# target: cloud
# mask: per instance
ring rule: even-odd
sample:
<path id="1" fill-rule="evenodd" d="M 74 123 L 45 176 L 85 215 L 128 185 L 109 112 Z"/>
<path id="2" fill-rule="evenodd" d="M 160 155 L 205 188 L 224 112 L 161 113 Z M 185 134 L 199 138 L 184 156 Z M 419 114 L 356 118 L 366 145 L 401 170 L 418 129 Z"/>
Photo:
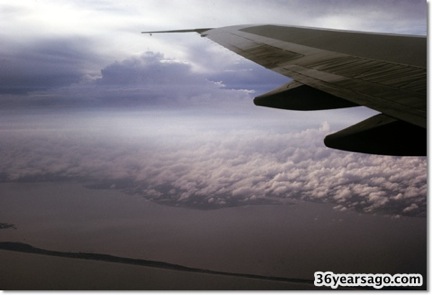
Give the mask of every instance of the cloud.
<path id="1" fill-rule="evenodd" d="M 176 116 L 149 112 L 126 112 L 121 117 L 118 113 L 75 115 L 71 122 L 81 122 L 71 129 L 65 128 L 24 130 L 20 132 L 2 132 L 2 138 L 9 143 L 2 148 L 1 173 L 3 181 L 40 181 L 73 180 L 82 181 L 95 188 L 114 188 L 140 195 L 151 200 L 169 205 L 208 209 L 239 205 L 272 203 L 284 200 L 297 200 L 333 203 L 336 210 L 356 210 L 368 213 L 379 212 L 396 215 L 426 216 L 427 162 L 424 158 L 407 158 L 378 156 L 348 153 L 331 150 L 323 146 L 322 139 L 329 130 L 328 124 L 301 131 L 278 130 L 249 128 L 250 118 L 231 127 L 208 124 L 203 118 L 187 115 Z M 55 119 L 56 126 L 62 125 Z M 86 131 L 80 131 L 81 125 Z"/>
<path id="2" fill-rule="evenodd" d="M 119 47 L 114 44 L 119 40 L 125 41 L 124 37 L 130 31 L 138 32 L 145 29 L 153 29 L 211 27 L 218 27 L 237 24 L 260 23 L 274 23 L 305 26 L 317 26 L 324 27 L 330 25 L 334 27 L 350 29 L 358 29 L 367 28 L 377 30 L 384 28 L 394 32 L 400 29 L 408 30 L 423 25 L 423 32 L 426 33 L 426 21 L 427 3 L 423 0 L 369 0 L 365 1 L 345 0 L 332 0 L 323 2 L 318 0 L 265 0 L 251 2 L 244 0 L 234 2 L 230 1 L 194 0 L 186 2 L 166 1 L 129 1 L 125 3 L 116 1 L 67 1 L 59 2 L 51 1 L 37 2 L 23 0 L 19 2 L 14 2 L 2 0 L 2 17 L 5 21 L 5 27 L 11 35 L 21 32 L 22 37 L 31 37 L 36 35 L 70 35 L 93 36 L 102 42 L 106 42 L 110 35 L 112 48 L 116 51 Z M 135 50 L 137 43 L 133 42 L 128 45 Z M 39 26 L 34 29 L 35 23 Z"/>
<path id="3" fill-rule="evenodd" d="M 131 63 L 136 62 L 135 67 L 139 74 L 143 74 L 141 51 L 164 52 L 164 58 L 188 63 L 196 73 L 198 69 L 214 82 L 222 81 L 228 88 L 249 89 L 248 84 L 253 82 L 261 92 L 271 79 L 282 79 L 268 72 L 251 70 L 245 67 L 234 54 L 230 54 L 208 40 L 192 35 L 168 35 L 155 37 L 143 36 L 139 32 L 145 29 L 157 29 L 187 27 L 217 27 L 245 23 L 278 23 L 282 24 L 393 32 L 416 33 L 426 33 L 426 3 L 420 0 L 412 1 L 317 1 L 313 0 L 267 1 L 238 1 L 234 3 L 226 1 L 192 1 L 185 3 L 153 1 L 133 1 L 126 3 L 107 1 L 103 3 L 86 1 L 46 2 L 22 1 L 14 3 L 2 0 L 2 16 L 4 27 L 0 35 L 2 46 L 0 50 L 0 100 L 9 102 L 23 99 L 17 95 L 36 93 L 37 97 L 32 97 L 33 104 L 44 103 L 49 104 L 50 93 L 39 93 L 64 86 L 69 93 L 76 89 L 76 96 L 82 96 L 81 91 L 92 90 L 81 82 L 93 79 L 102 72 L 103 78 L 102 83 L 114 78 L 119 79 L 114 85 L 125 81 L 126 77 L 132 81 L 137 82 Z M 165 71 L 166 79 L 173 78 L 174 74 L 189 73 L 179 64 L 168 66 L 173 74 Z M 191 76 L 178 76 L 176 80 L 183 82 Z M 133 90 L 129 88 L 129 95 L 134 96 Z M 207 84 L 200 79 L 200 84 Z M 134 61 L 130 56 L 136 56 Z"/>
<path id="4" fill-rule="evenodd" d="M 304 26 L 329 27 L 343 29 L 426 34 L 427 22 L 427 4 L 424 0 L 406 1 L 385 0 L 381 1 L 348 1 L 344 0 L 330 1 L 305 0 L 275 1 L 216 1 L 204 0 L 184 2 L 134 1 L 123 3 L 116 1 L 64 1 L 60 2 L 46 1 L 41 2 L 27 1 L 13 2 L 1 0 L 3 29 L 0 33 L 0 40 L 2 44 L 1 56 L 0 78 L 7 82 L 8 88 L 3 88 L 2 92 L 21 91 L 38 89 L 35 80 L 43 86 L 65 85 L 76 82 L 80 73 L 99 70 L 116 59 L 121 60 L 143 51 L 163 52 L 166 56 L 183 60 L 187 58 L 192 62 L 205 67 L 206 53 L 202 59 L 199 54 L 190 54 L 191 48 L 201 48 L 203 53 L 214 45 L 194 35 L 169 35 L 153 38 L 139 34 L 142 30 L 208 27 L 220 27 L 229 25 L 249 23 L 255 24 L 270 23 Z M 23 77 L 17 87 L 18 69 Z M 41 72 L 41 78 L 34 75 L 37 71 Z M 226 65 L 226 61 L 218 60 Z"/>
<path id="5" fill-rule="evenodd" d="M 304 21 L 307 14 L 311 19 L 309 26 L 327 27 L 341 29 L 375 31 L 399 33 L 408 33 L 425 34 L 425 21 L 427 18 L 426 14 L 427 10 L 425 1 L 419 0 L 411 1 L 399 0 L 391 0 L 377 1 L 373 0 L 361 1 L 352 1 L 334 0 L 317 3 L 311 6 L 312 1 L 296 2 L 304 8 L 304 12 L 299 12 Z"/>
<path id="6" fill-rule="evenodd" d="M 167 58 L 163 54 L 150 52 L 112 63 L 101 69 L 99 77 L 88 77 L 78 64 L 83 62 L 81 53 L 70 48 L 70 52 L 52 55 L 50 60 L 44 60 L 44 66 L 38 66 L 39 61 L 31 58 L 23 58 L 31 61 L 22 71 L 17 68 L 3 80 L 10 81 L 5 84 L 3 91 L 10 94 L 1 96 L 0 101 L 4 107 L 18 106 L 23 107 L 28 106 L 45 108 L 49 106 L 56 106 L 85 108 L 92 107 L 153 107 L 157 106 L 174 107 L 217 105 L 219 107 L 230 104 L 231 108 L 240 101 L 251 100 L 255 92 L 266 92 L 289 79 L 247 61 L 237 63 L 230 67 L 212 73 L 196 71 L 191 64 Z M 44 57 L 37 50 L 33 55 Z M 50 48 L 50 53 L 56 50 Z M 56 63 L 62 64 L 59 68 Z"/>
<path id="7" fill-rule="evenodd" d="M 62 39 L 56 39 L 39 41 L 24 48 L 12 43 L 5 44 L 0 51 L 0 79 L 1 83 L 0 90 L 0 94 L 22 94 L 67 86 L 81 81 L 89 70 L 87 66 L 94 57 L 88 47 L 90 46 L 88 40 L 64 38 Z"/>

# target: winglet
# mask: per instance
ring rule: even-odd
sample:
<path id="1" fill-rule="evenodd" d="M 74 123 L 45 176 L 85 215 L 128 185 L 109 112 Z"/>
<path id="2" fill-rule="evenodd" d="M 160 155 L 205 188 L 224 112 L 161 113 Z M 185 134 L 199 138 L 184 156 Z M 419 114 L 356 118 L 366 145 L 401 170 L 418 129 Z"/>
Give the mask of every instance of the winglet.
<path id="1" fill-rule="evenodd" d="M 202 35 L 203 33 L 212 29 L 213 28 L 199 28 L 195 29 L 191 29 L 175 30 L 157 31 L 144 31 L 140 33 L 144 34 L 148 34 L 153 35 L 151 34 L 169 33 L 186 33 L 193 32 L 198 33 Z"/>

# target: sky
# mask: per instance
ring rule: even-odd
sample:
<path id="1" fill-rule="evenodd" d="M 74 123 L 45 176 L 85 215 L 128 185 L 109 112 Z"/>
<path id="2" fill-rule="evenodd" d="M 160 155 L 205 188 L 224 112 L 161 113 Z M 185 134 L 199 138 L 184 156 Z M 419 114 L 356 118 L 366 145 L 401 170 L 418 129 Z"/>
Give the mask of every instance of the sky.
<path id="1" fill-rule="evenodd" d="M 281 76 L 244 59 L 197 34 L 163 35 L 143 35 L 141 31 L 225 26 L 239 24 L 260 24 L 265 23 L 404 34 L 427 35 L 427 2 L 419 0 L 325 0 L 211 1 L 207 0 L 169 1 L 98 1 L 0 0 L 0 183 L 42 182 L 77 182 L 89 188 L 117 190 L 168 206 L 208 210 L 251 205 L 279 204 L 291 200 L 328 204 L 337 212 L 351 211 L 369 214 L 383 214 L 395 218 L 426 217 L 427 173 L 427 159 L 423 157 L 397 157 L 368 155 L 327 149 L 322 142 L 325 136 L 374 115 L 374 111 L 362 107 L 342 110 L 307 112 L 288 111 L 255 107 L 252 99 L 291 80 L 287 77 Z M 15 223 L 11 219 L 0 222 Z"/>
<path id="2" fill-rule="evenodd" d="M 146 52 L 164 55 L 155 59 L 177 61 L 191 66 L 194 74 L 219 74 L 242 62 L 241 58 L 213 44 L 208 40 L 191 35 L 149 37 L 138 35 L 142 30 L 150 30 L 205 27 L 218 27 L 236 24 L 254 24 L 269 23 L 355 30 L 413 34 L 426 34 L 426 2 L 421 0 L 409 1 L 395 0 L 373 1 L 295 1 L 221 1 L 128 1 L 120 3 L 113 1 L 8 1 L 2 0 L 0 13 L 2 18 L 0 38 L 2 45 L 0 52 L 2 56 L 1 65 L 2 94 L 26 93 L 37 90 L 49 90 L 80 85 L 86 82 L 95 82 L 95 79 L 105 78 L 104 73 L 115 73 L 107 70 L 122 70 L 114 65 L 123 64 L 123 70 L 132 69 L 132 63 L 135 63 L 135 70 L 142 69 L 140 62 Z M 139 82 L 135 76 L 135 82 Z"/>

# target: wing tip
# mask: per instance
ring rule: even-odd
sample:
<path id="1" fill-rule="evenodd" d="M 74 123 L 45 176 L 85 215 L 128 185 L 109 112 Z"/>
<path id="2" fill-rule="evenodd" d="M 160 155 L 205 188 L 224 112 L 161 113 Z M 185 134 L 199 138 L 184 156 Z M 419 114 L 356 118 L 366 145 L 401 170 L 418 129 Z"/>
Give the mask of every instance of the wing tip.
<path id="1" fill-rule="evenodd" d="M 197 28 L 193 29 L 189 29 L 173 30 L 167 30 L 149 31 L 143 31 L 140 33 L 145 34 L 150 34 L 150 35 L 154 34 L 173 33 L 195 33 L 202 34 L 212 29 L 213 28 Z"/>

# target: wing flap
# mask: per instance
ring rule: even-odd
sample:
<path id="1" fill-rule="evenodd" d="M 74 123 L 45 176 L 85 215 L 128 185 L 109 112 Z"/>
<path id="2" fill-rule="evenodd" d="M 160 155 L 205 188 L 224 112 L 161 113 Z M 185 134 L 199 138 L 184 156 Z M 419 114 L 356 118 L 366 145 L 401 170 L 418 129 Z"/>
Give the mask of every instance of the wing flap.
<path id="1" fill-rule="evenodd" d="M 398 120 L 394 119 L 383 114 L 379 114 L 333 134 L 327 136 L 324 140 L 325 145 L 328 147 L 347 151 L 358 152 L 373 154 L 401 156 L 426 156 L 427 152 L 427 134 L 426 129 Z"/>
<path id="2" fill-rule="evenodd" d="M 370 108 L 406 122 L 425 128 L 427 127 L 426 105 L 426 94 L 419 93 L 400 88 L 397 88 L 386 85 L 339 75 L 296 65 L 285 66 L 282 70 L 286 76 L 291 77 L 297 81 L 333 95 Z M 422 80 L 423 87 L 426 87 L 426 81 Z"/>
<path id="3" fill-rule="evenodd" d="M 311 87 L 298 82 L 293 81 L 284 85 L 281 87 L 272 91 L 257 97 L 254 100 L 255 105 L 276 108 L 292 110 L 299 110 L 304 111 L 333 109 L 359 106 L 356 104 L 351 102 L 330 94 Z"/>

